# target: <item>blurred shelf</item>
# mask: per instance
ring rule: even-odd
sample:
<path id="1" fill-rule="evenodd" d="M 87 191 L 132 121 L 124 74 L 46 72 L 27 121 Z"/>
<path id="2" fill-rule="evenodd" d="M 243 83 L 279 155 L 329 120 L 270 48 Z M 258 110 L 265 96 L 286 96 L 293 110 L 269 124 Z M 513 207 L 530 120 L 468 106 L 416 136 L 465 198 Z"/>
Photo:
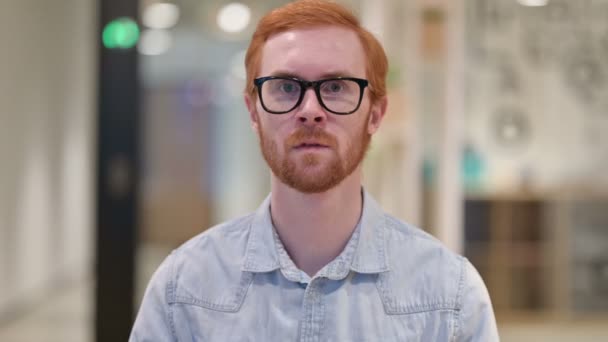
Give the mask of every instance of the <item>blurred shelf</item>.
<path id="1" fill-rule="evenodd" d="M 517 193 L 466 197 L 465 206 L 465 254 L 478 269 L 488 288 L 497 314 L 503 317 L 542 316 L 573 318 L 590 315 L 596 317 L 608 316 L 608 195 L 602 198 L 597 192 L 587 197 L 581 194 L 563 193 L 558 196 L 554 193 L 547 197 L 543 194 Z"/>

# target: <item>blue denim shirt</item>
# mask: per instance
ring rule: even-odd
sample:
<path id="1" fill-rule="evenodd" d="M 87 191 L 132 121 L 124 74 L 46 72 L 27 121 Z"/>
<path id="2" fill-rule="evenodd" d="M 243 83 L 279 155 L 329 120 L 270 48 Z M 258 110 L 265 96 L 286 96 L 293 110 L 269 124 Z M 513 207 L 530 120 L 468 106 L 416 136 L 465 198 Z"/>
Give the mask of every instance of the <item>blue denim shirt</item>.
<path id="1" fill-rule="evenodd" d="M 384 213 L 371 196 L 364 191 L 364 205 L 360 220 L 343 252 L 311 278 L 296 267 L 284 248 L 273 227 L 270 214 L 270 198 L 266 199 L 255 213 L 214 227 L 199 235 L 171 253 L 154 274 L 147 289 L 130 337 L 130 341 L 421 341 L 498 341 L 497 329 L 489 296 L 480 276 L 468 260 L 449 251 L 431 236 Z"/>

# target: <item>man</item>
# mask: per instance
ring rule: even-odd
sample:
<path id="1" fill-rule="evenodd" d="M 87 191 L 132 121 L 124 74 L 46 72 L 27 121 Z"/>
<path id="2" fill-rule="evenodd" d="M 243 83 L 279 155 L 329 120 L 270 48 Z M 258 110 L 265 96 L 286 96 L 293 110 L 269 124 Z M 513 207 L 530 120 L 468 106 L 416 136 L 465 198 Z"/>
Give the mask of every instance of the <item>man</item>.
<path id="1" fill-rule="evenodd" d="M 373 134 L 378 130 L 387 106 L 385 80 L 388 62 L 381 45 L 346 9 L 329 1 L 304 0 L 290 3 L 267 14 L 259 23 L 246 56 L 247 80 L 245 99 L 253 128 L 258 134 L 262 153 L 272 171 L 271 194 L 255 213 L 215 227 L 194 238 L 173 252 L 161 265 L 150 282 L 132 332 L 131 341 L 498 341 L 498 336 L 490 300 L 480 276 L 467 260 L 450 252 L 431 236 L 384 213 L 371 196 L 362 189 L 361 163 Z"/>

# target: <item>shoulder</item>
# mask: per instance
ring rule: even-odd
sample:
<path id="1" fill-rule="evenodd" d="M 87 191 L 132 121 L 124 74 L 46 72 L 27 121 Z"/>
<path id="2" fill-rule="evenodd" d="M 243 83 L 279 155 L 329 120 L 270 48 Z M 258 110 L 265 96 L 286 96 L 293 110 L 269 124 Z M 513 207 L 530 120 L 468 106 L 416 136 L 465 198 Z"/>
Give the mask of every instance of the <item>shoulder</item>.
<path id="1" fill-rule="evenodd" d="M 419 228 L 402 221 L 390 215 L 385 215 L 385 226 L 387 237 L 387 248 L 391 259 L 403 260 L 403 258 L 411 260 L 416 260 L 416 268 L 421 268 L 425 265 L 439 267 L 441 264 L 448 268 L 462 268 L 465 258 L 447 248 L 443 243 L 433 236 Z"/>
<path id="2" fill-rule="evenodd" d="M 225 222 L 221 223 L 208 229 L 202 233 L 192 238 L 183 244 L 174 251 L 176 262 L 183 264 L 188 264 L 192 262 L 200 263 L 200 257 L 221 257 L 225 255 L 234 256 L 240 252 L 243 253 L 245 245 L 247 241 L 249 231 L 254 214 L 250 214 Z"/>
<path id="3" fill-rule="evenodd" d="M 218 225 L 210 228 L 189 240 L 173 251 L 160 267 L 168 270 L 166 279 L 169 289 L 167 293 L 169 303 L 182 303 L 216 307 L 213 298 L 222 297 L 227 288 L 240 282 L 242 274 L 241 270 L 244 258 L 252 220 L 254 213 Z"/>
<path id="4" fill-rule="evenodd" d="M 387 311 L 394 313 L 407 313 L 440 310 L 453 311 L 458 319 L 457 327 L 459 339 L 468 340 L 498 341 L 498 335 L 491 301 L 484 283 L 477 270 L 466 258 L 451 251 L 433 236 L 417 228 L 385 214 L 385 227 L 387 235 L 387 248 L 389 252 L 390 271 L 380 275 L 378 285 Z"/>
<path id="5" fill-rule="evenodd" d="M 385 215 L 385 225 L 386 245 L 389 261 L 389 271 L 382 274 L 379 278 L 379 287 L 384 291 L 389 303 L 394 303 L 393 311 L 400 312 L 406 312 L 436 310 L 457 310 L 460 306 L 460 299 L 468 261 L 463 257 L 451 251 L 436 238 L 420 229 L 397 219 L 389 215 Z"/>

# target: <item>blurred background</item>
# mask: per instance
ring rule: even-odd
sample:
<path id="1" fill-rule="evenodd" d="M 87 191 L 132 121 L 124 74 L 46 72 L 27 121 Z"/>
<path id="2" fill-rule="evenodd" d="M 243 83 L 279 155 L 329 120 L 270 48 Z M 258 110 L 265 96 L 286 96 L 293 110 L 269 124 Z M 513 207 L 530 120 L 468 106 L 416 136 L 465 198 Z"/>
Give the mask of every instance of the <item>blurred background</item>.
<path id="1" fill-rule="evenodd" d="M 264 13 L 288 1 L 162 0 L 1 0 L 0 17 L 0 341 L 125 341 L 149 277 L 170 250 L 216 223 L 254 210 L 269 191 L 269 177 L 242 99 L 245 76 L 243 57 L 256 22 Z M 479 270 L 492 296 L 502 341 L 608 341 L 608 112 L 608 0 L 342 0 L 383 43 L 390 58 L 388 114 L 365 162 L 365 185 L 387 211 L 434 234 L 454 250 L 466 255 Z"/>

